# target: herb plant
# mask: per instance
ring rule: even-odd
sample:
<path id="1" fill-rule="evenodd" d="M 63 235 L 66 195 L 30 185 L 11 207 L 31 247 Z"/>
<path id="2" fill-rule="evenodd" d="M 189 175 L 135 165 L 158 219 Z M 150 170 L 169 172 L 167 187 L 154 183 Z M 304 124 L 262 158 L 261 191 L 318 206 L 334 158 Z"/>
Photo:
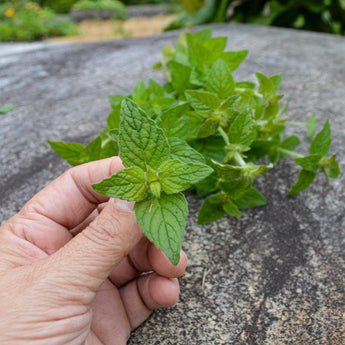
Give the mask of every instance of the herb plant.
<path id="1" fill-rule="evenodd" d="M 203 224 L 209 223 L 228 215 L 239 217 L 243 209 L 264 205 L 267 199 L 254 187 L 254 181 L 289 155 L 302 168 L 295 183 L 290 190 L 290 195 L 303 191 L 313 182 L 318 171 L 323 172 L 327 179 L 337 177 L 340 172 L 335 155 L 327 157 L 331 142 L 331 132 L 328 119 L 317 134 L 317 123 L 314 115 L 309 118 L 305 125 L 311 144 L 308 155 L 302 155 L 295 151 L 301 140 L 295 135 L 283 136 L 288 122 L 283 116 L 287 108 L 287 102 L 281 106 L 283 95 L 279 94 L 281 75 L 267 76 L 256 72 L 257 84 L 250 81 L 237 81 L 232 74 L 246 58 L 248 51 L 225 52 L 226 37 L 211 38 L 211 30 L 204 30 L 194 34 L 184 34 L 174 46 L 165 46 L 163 60 L 156 64 L 154 68 L 163 68 L 167 75 L 167 82 L 162 86 L 150 79 L 147 86 L 142 80 L 138 83 L 132 94 L 127 96 L 119 95 L 109 97 L 112 108 L 105 130 L 87 146 L 77 143 L 49 142 L 53 149 L 71 164 L 75 165 L 120 154 L 125 169 L 93 186 L 96 191 L 105 195 L 136 202 L 134 209 L 139 224 L 148 238 L 166 253 L 172 263 L 177 265 L 188 211 L 186 200 L 181 192 L 188 189 L 193 191 L 200 197 L 206 197 L 198 216 L 198 223 Z"/>

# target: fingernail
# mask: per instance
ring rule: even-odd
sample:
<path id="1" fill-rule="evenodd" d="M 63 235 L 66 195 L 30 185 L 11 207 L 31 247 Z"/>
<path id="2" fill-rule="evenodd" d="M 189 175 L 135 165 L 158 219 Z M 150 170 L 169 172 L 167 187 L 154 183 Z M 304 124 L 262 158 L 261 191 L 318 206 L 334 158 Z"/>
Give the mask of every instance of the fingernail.
<path id="1" fill-rule="evenodd" d="M 113 199 L 113 201 L 117 209 L 118 208 L 119 210 L 128 211 L 133 211 L 133 209 L 135 202 L 129 202 L 125 200 L 117 199 Z"/>

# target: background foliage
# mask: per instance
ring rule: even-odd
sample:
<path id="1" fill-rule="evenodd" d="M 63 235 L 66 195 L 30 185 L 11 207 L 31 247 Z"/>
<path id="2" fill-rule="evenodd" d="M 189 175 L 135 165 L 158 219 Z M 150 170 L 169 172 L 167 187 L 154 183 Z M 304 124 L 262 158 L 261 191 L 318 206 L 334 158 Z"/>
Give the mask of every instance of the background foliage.
<path id="1" fill-rule="evenodd" d="M 345 34 L 345 0 L 310 0 L 306 1 L 300 0 L 214 0 L 179 0 L 184 9 L 176 20 L 169 25 L 168 30 L 208 23 L 222 22 L 231 20 L 236 22 L 261 24 L 270 25 L 338 34 Z"/>
<path id="2" fill-rule="evenodd" d="M 30 41 L 44 38 L 50 36 L 71 35 L 77 32 L 76 26 L 69 20 L 56 16 L 52 10 L 48 8 L 43 8 L 37 3 L 29 1 L 13 1 L 0 4 L 0 41 Z"/>

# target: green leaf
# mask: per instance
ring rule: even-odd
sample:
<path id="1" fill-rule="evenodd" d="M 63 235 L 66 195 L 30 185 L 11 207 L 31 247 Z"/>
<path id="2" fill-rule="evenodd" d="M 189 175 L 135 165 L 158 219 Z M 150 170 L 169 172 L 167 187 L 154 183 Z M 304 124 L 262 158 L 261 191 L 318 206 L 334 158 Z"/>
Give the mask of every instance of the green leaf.
<path id="1" fill-rule="evenodd" d="M 228 198 L 226 202 L 223 204 L 223 208 L 226 213 L 234 217 L 241 217 L 241 215 L 242 215 L 237 206 L 232 200 Z"/>
<path id="2" fill-rule="evenodd" d="M 119 128 L 120 120 L 120 108 L 114 108 L 108 116 L 107 121 L 108 126 L 108 130 L 113 129 L 117 129 Z"/>
<path id="3" fill-rule="evenodd" d="M 206 138 L 211 136 L 216 133 L 217 130 L 219 126 L 219 120 L 217 119 L 212 118 L 208 118 L 201 126 L 198 131 L 197 133 L 197 137 L 200 138 Z"/>
<path id="4" fill-rule="evenodd" d="M 219 96 L 219 98 L 224 99 L 233 94 L 235 87 L 235 83 L 230 69 L 225 61 L 219 58 L 213 65 L 208 75 L 206 87 L 209 91 L 213 92 Z"/>
<path id="5" fill-rule="evenodd" d="M 159 119 L 159 126 L 164 129 L 168 137 L 173 137 L 177 136 L 181 138 L 188 138 L 189 129 L 190 125 L 188 119 L 184 116 L 186 112 L 189 108 L 189 103 L 183 103 L 165 110 L 162 114 Z"/>
<path id="6" fill-rule="evenodd" d="M 120 156 L 125 167 L 135 166 L 140 167 L 143 171 L 147 171 L 148 167 L 155 169 L 158 169 L 161 164 L 168 159 L 170 152 L 169 144 L 163 130 L 157 126 L 155 122 L 149 118 L 145 112 L 137 106 L 134 102 L 129 99 L 125 99 L 122 103 L 121 112 L 121 118 L 119 136 L 119 142 Z"/>
<path id="7" fill-rule="evenodd" d="M 17 107 L 13 105 L 9 105 L 9 106 L 0 107 L 0 114 L 6 114 L 16 109 Z"/>
<path id="8" fill-rule="evenodd" d="M 159 178 L 163 191 L 168 194 L 172 194 L 180 192 L 185 190 L 191 187 L 191 185 L 196 183 L 205 178 L 212 173 L 213 169 L 208 166 L 208 165 L 196 163 L 184 163 L 177 160 L 173 160 L 171 161 L 167 161 L 162 164 L 160 168 Z"/>
<path id="9" fill-rule="evenodd" d="M 56 153 L 70 164 L 74 166 L 78 165 L 82 163 L 80 160 L 80 154 L 85 148 L 85 146 L 81 144 L 77 143 L 68 143 L 53 141 L 48 141 L 49 144 Z"/>
<path id="10" fill-rule="evenodd" d="M 177 265 L 180 259 L 181 244 L 185 227 L 188 211 L 187 201 L 181 193 L 169 195 L 161 194 L 160 199 L 152 198 L 136 203 L 134 207 L 137 221 L 147 238 L 152 242 L 165 253 L 165 254 L 174 265 Z"/>
<path id="11" fill-rule="evenodd" d="M 141 105 L 147 100 L 147 90 L 144 81 L 142 81 L 142 80 L 138 82 L 133 91 L 132 96 L 133 101 L 140 106 Z"/>
<path id="12" fill-rule="evenodd" d="M 113 109 L 118 108 L 118 110 L 121 106 L 122 101 L 126 98 L 125 96 L 121 95 L 112 95 L 108 97 L 109 101 L 110 104 Z"/>
<path id="13" fill-rule="evenodd" d="M 304 157 L 294 159 L 295 162 L 299 165 L 305 170 L 313 172 L 316 172 L 319 168 L 319 166 L 322 156 L 318 154 L 313 154 L 315 155 L 311 155 Z"/>
<path id="14" fill-rule="evenodd" d="M 196 111 L 201 112 L 210 112 L 215 110 L 220 106 L 221 102 L 221 101 L 218 97 L 218 96 L 213 93 L 207 91 L 195 90 L 187 90 L 186 93 L 187 100 L 189 101 L 191 105 Z"/>
<path id="15" fill-rule="evenodd" d="M 293 150 L 300 144 L 300 140 L 296 135 L 293 135 L 289 136 L 283 140 L 280 146 L 281 147 L 288 150 Z"/>
<path id="16" fill-rule="evenodd" d="M 227 62 L 229 68 L 231 72 L 234 72 L 242 63 L 246 58 L 248 54 L 248 51 L 246 50 L 241 50 L 243 51 L 238 51 L 224 52 L 221 56 L 222 59 Z"/>
<path id="17" fill-rule="evenodd" d="M 298 193 L 304 190 L 311 185 L 314 180 L 316 176 L 316 173 L 314 172 L 309 171 L 305 170 L 301 170 L 299 174 L 297 182 L 293 185 L 288 195 L 293 195 Z"/>
<path id="18" fill-rule="evenodd" d="M 275 86 L 274 85 L 271 79 L 260 73 L 256 73 L 256 76 L 259 82 L 259 87 L 258 92 L 260 93 L 266 98 L 274 93 Z"/>
<path id="19" fill-rule="evenodd" d="M 327 179 L 332 178 L 336 178 L 338 177 L 340 173 L 340 169 L 337 161 L 336 160 L 336 155 L 334 155 L 330 158 L 323 158 L 320 163 L 320 167 L 325 174 Z"/>
<path id="20" fill-rule="evenodd" d="M 173 86 L 177 93 L 182 94 L 187 89 L 191 88 L 190 80 L 191 72 L 191 68 L 187 66 L 172 60 L 167 64 L 167 67 L 170 73 L 171 82 Z"/>
<path id="21" fill-rule="evenodd" d="M 329 123 L 329 120 L 327 119 L 321 131 L 316 135 L 311 144 L 310 149 L 310 154 L 320 154 L 324 156 L 328 153 L 331 143 L 332 136 L 331 135 L 331 131 Z"/>
<path id="22" fill-rule="evenodd" d="M 240 179 L 226 179 L 223 177 L 218 180 L 219 188 L 223 191 L 227 193 L 232 200 L 236 200 L 242 197 L 243 195 L 246 191 L 248 187 L 248 181 L 238 178 Z"/>
<path id="23" fill-rule="evenodd" d="M 146 181 L 144 173 L 140 168 L 136 167 L 126 168 L 127 169 L 120 170 L 114 175 L 104 180 L 99 183 L 92 186 L 95 191 L 101 194 L 115 198 L 118 198 L 130 201 L 139 201 L 143 200 L 146 194 Z"/>
<path id="24" fill-rule="evenodd" d="M 208 137 L 207 140 L 203 139 L 196 139 L 189 142 L 191 146 L 203 155 L 208 158 L 220 162 L 223 160 L 226 155 L 226 153 L 224 149 L 224 141 L 222 137 L 214 135 L 215 136 Z"/>
<path id="25" fill-rule="evenodd" d="M 317 128 L 317 124 L 315 116 L 315 114 L 314 114 L 307 120 L 306 125 L 307 129 L 309 138 L 312 139 L 313 139 Z"/>
<path id="26" fill-rule="evenodd" d="M 194 149 L 185 141 L 181 139 L 174 137 L 170 138 L 169 137 L 170 151 L 170 158 L 173 160 L 180 160 L 181 162 L 188 163 L 200 163 L 204 164 L 205 160 L 203 156 L 199 152 Z"/>
<path id="27" fill-rule="evenodd" d="M 276 93 L 278 92 L 281 85 L 282 79 L 282 75 L 280 74 L 272 76 L 268 79 L 270 79 L 273 85 L 273 92 Z"/>
<path id="28" fill-rule="evenodd" d="M 229 131 L 229 137 L 230 143 L 234 144 L 238 144 L 248 146 L 255 140 L 256 134 L 256 126 L 249 113 L 242 113 L 237 115 L 231 124 Z"/>
<path id="29" fill-rule="evenodd" d="M 90 142 L 84 149 L 80 154 L 80 160 L 85 163 L 88 162 L 94 161 L 100 159 L 102 146 L 102 140 L 100 136 L 98 136 Z"/>
<path id="30" fill-rule="evenodd" d="M 226 211 L 224 210 L 223 206 L 227 199 L 227 197 L 225 193 L 217 193 L 219 194 L 214 194 L 206 198 L 199 212 L 198 217 L 198 221 L 197 219 L 198 224 L 207 224 L 215 221 L 221 218 L 226 215 Z"/>
<path id="31" fill-rule="evenodd" d="M 234 203 L 241 209 L 246 209 L 264 205 L 266 204 L 266 199 L 258 190 L 253 187 L 250 187 L 241 197 L 241 198 L 234 200 Z"/>

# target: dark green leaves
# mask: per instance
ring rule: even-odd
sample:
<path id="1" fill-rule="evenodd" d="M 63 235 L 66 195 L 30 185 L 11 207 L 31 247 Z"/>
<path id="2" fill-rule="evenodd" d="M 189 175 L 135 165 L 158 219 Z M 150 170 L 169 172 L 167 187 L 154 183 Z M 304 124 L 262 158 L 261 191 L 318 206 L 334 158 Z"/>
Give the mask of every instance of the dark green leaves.
<path id="1" fill-rule="evenodd" d="M 310 186 L 310 185 L 314 180 L 316 176 L 316 173 L 314 172 L 309 171 L 305 170 L 301 170 L 298 176 L 298 180 L 297 181 L 293 186 L 289 193 L 289 195 L 293 195 L 298 193 L 304 190 L 308 187 Z"/>
<path id="2" fill-rule="evenodd" d="M 188 214 L 188 208 L 187 203 L 184 197 L 181 193 L 170 195 L 162 194 L 160 198 L 152 198 L 136 203 L 134 208 L 137 220 L 138 223 L 147 237 L 159 248 L 163 251 L 174 265 L 178 264 L 180 257 L 181 244 L 186 223 L 186 219 Z"/>
<path id="3" fill-rule="evenodd" d="M 168 159 L 170 152 L 168 141 L 162 129 L 158 127 L 154 121 L 148 118 L 148 116 L 132 101 L 128 99 L 125 99 L 122 104 L 119 137 L 119 142 L 120 156 L 125 167 L 138 166 L 145 172 L 149 166 L 154 169 L 158 169 L 161 164 Z"/>

